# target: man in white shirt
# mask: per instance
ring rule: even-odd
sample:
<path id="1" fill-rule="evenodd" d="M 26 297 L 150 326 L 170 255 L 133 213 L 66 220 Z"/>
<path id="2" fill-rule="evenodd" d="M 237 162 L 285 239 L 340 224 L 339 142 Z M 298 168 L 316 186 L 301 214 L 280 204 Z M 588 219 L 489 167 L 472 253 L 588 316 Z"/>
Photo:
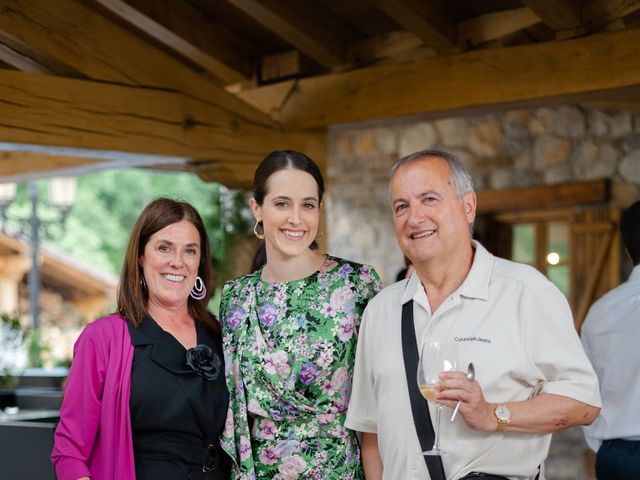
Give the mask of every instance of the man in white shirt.
<path id="1" fill-rule="evenodd" d="M 624 244 L 633 262 L 634 266 L 628 281 L 609 292 L 591 306 L 581 331 L 582 344 L 599 378 L 603 406 L 599 418 L 591 425 L 583 429 L 588 444 L 596 453 L 596 475 L 599 480 L 640 479 L 640 377 L 638 373 L 640 366 L 640 202 L 636 202 L 622 214 L 620 228 Z"/>
<path id="2" fill-rule="evenodd" d="M 417 345 L 427 338 L 456 342 L 465 366 L 471 360 L 476 368 L 475 381 L 468 381 L 464 372 L 443 372 L 436 387 L 436 402 L 453 409 L 460 400 L 459 416 L 451 423 L 445 408 L 440 430 L 446 479 L 484 478 L 473 472 L 520 480 L 535 478 L 548 451 L 551 432 L 575 425 L 591 423 L 598 414 L 600 402 L 596 377 L 581 347 L 567 302 L 555 286 L 533 268 L 496 258 L 470 237 L 476 210 L 476 199 L 470 177 L 457 157 L 441 151 L 422 151 L 399 160 L 392 170 L 390 195 L 397 240 L 403 253 L 412 261 L 415 271 L 410 278 L 386 288 L 368 304 L 360 329 L 351 400 L 345 425 L 362 433 L 362 456 L 367 480 L 421 480 L 429 477 L 413 422 L 402 352 L 400 317 L 402 305 L 412 300 Z M 541 393 L 528 399 L 540 385 Z M 432 419 L 436 409 L 430 404 Z"/>

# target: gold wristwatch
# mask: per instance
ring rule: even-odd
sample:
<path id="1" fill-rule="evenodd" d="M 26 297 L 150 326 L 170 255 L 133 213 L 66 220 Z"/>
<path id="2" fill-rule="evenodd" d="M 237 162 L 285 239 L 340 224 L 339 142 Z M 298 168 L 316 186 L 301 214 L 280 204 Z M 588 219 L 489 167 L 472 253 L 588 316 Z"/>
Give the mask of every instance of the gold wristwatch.
<path id="1" fill-rule="evenodd" d="M 505 427 L 509 422 L 512 414 L 510 410 L 504 405 L 497 405 L 494 411 L 494 413 L 498 421 L 498 425 L 496 431 L 500 432 L 504 431 Z"/>

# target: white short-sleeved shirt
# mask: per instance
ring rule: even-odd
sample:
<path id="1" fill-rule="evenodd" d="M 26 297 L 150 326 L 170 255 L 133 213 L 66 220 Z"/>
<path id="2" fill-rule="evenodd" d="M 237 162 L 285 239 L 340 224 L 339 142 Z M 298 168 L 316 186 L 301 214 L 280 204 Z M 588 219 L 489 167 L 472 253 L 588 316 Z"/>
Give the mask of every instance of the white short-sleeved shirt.
<path id="1" fill-rule="evenodd" d="M 597 451 L 603 440 L 612 439 L 640 440 L 640 382 L 637 371 L 640 366 L 640 266 L 635 266 L 627 282 L 610 291 L 591 306 L 581 331 L 581 336 L 584 349 L 591 361 L 599 379 L 603 405 L 599 417 L 589 426 L 584 428 L 585 437 L 592 450 Z"/>
<path id="2" fill-rule="evenodd" d="M 594 406 L 600 406 L 597 378 L 581 346 L 566 299 L 554 285 L 533 268 L 495 257 L 474 240 L 475 257 L 470 272 L 461 286 L 432 315 L 425 291 L 417 275 L 385 288 L 367 306 L 360 329 L 351 399 L 346 424 L 350 429 L 377 434 L 380 452 L 384 467 L 384 480 L 422 480 L 429 478 L 413 423 L 403 361 L 401 339 L 401 305 L 414 299 L 414 319 L 418 346 L 425 335 L 459 344 L 460 366 L 472 361 L 476 368 L 476 377 L 488 402 L 502 403 L 527 399 L 539 382 L 544 382 L 543 392 L 566 396 Z M 445 407 L 441 424 L 441 447 L 448 453 L 442 457 L 447 479 L 455 480 L 472 471 L 479 471 L 507 476 L 513 479 L 533 478 L 547 454 L 551 435 L 478 432 L 468 428 L 460 415 L 453 424 L 448 421 L 451 411 Z M 436 410 L 430 405 L 432 420 Z"/>

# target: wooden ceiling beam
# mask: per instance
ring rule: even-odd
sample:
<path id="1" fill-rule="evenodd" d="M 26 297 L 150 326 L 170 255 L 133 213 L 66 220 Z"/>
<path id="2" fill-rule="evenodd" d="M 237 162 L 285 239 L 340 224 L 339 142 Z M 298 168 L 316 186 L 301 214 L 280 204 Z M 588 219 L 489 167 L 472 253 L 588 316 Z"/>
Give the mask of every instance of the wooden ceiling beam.
<path id="1" fill-rule="evenodd" d="M 243 118 L 249 121 L 274 126 L 273 121 L 267 116 L 239 100 L 198 73 L 156 46 L 118 24 L 80 0 L 52 0 L 33 2 L 26 2 L 18 0 L 2 0 L 3 7 L 0 11 L 0 28 L 28 44 L 70 66 L 91 79 L 124 84 L 149 86 L 181 91 L 206 103 L 211 108 L 233 113 L 239 121 Z"/>
<path id="2" fill-rule="evenodd" d="M 39 64 L 32 59 L 19 53 L 6 45 L 0 44 L 0 61 L 22 72 L 35 73 L 52 73 L 44 66 Z"/>
<path id="3" fill-rule="evenodd" d="M 75 157 L 56 155 L 48 155 L 43 153 L 25 152 L 11 152 L 5 151 L 0 153 L 0 179 L 14 178 L 29 174 L 36 172 L 41 173 L 68 169 L 80 166 L 96 164 L 100 160 L 79 157 Z"/>
<path id="4" fill-rule="evenodd" d="M 326 26 L 335 23 L 336 19 L 325 17 L 315 4 L 314 0 L 297 0 L 293 2 L 287 2 L 283 0 L 226 0 L 236 7 L 297 49 L 327 68 L 331 68 L 343 64 L 346 59 L 345 43 L 338 33 Z"/>
<path id="5" fill-rule="evenodd" d="M 436 48 L 446 48 L 456 46 L 456 24 L 452 16 L 432 2 L 421 0 L 375 0 L 376 5 L 398 24 L 418 37 L 428 46 Z"/>
<path id="6" fill-rule="evenodd" d="M 537 209 L 571 207 L 582 205 L 605 203 L 610 199 L 610 190 L 608 182 L 603 180 L 591 181 L 548 186 L 522 187 L 508 189 L 476 192 L 478 209 L 477 214 L 498 213 Z"/>
<path id="7" fill-rule="evenodd" d="M 458 28 L 458 43 L 461 48 L 471 48 L 484 43 L 499 39 L 530 27 L 539 23 L 542 21 L 539 15 L 529 8 L 522 8 L 518 9 L 497 12 L 480 16 L 470 20 L 461 23 Z"/>
<path id="8" fill-rule="evenodd" d="M 593 1 L 584 2 L 581 13 L 583 21 L 590 29 L 595 30 L 601 28 L 619 20 L 628 15 L 640 10 L 640 0 L 591 0 Z"/>
<path id="9" fill-rule="evenodd" d="M 276 119 L 299 128 L 307 128 L 417 114 L 440 116 L 479 110 L 486 111 L 546 103 L 553 99 L 580 101 L 612 90 L 640 86 L 640 71 L 636 62 L 640 51 L 640 27 L 620 32 L 599 34 L 577 39 L 471 52 L 410 62 L 377 66 L 336 74 L 332 74 L 245 91 L 238 94 L 242 99 L 272 113 Z"/>
<path id="10" fill-rule="evenodd" d="M 184 2 L 172 2 L 169 9 L 165 1 L 161 7 L 154 9 L 155 19 L 143 11 L 121 0 L 94 0 L 106 9 L 170 49 L 176 52 L 221 80 L 220 84 L 229 84 L 248 80 L 249 74 L 248 61 L 243 61 L 227 47 L 221 38 L 211 38 L 211 43 L 206 51 L 185 38 L 183 33 L 179 33 L 172 30 L 171 25 L 183 25 L 182 32 L 186 31 L 187 23 L 191 29 L 199 28 L 200 23 L 189 5 Z M 149 8 L 149 2 L 138 2 L 141 6 Z M 215 52 L 211 53 L 214 48 Z"/>
<path id="11" fill-rule="evenodd" d="M 303 151 L 317 158 L 324 157 L 326 136 L 318 133 L 282 131 L 274 128 L 242 120 L 230 113 L 214 109 L 198 100 L 180 93 L 155 89 L 30 74 L 0 70 L 0 141 L 15 144 L 40 145 L 47 147 L 63 147 L 67 149 L 83 149 L 83 156 L 90 158 L 123 158 L 122 152 L 171 157 L 169 161 L 195 161 L 219 164 L 228 169 L 245 164 L 252 168 L 271 150 L 288 148 Z M 241 186 L 246 186 L 251 182 L 249 176 Z"/>
<path id="12" fill-rule="evenodd" d="M 521 0 L 521 3 L 528 7 L 538 15 L 552 30 L 557 31 L 562 30 L 575 29 L 581 26 L 582 22 L 578 0 Z"/>
<path id="13" fill-rule="evenodd" d="M 8 64 L 21 71 L 35 73 L 47 73 L 76 78 L 83 77 L 79 72 L 38 50 L 32 46 L 11 34 L 0 29 L 0 42 L 5 48 L 4 54 Z"/>
<path id="14" fill-rule="evenodd" d="M 375 64 L 385 61 L 391 61 L 398 62 L 408 60 L 414 60 L 416 55 L 422 58 L 426 56 L 433 56 L 437 54 L 435 50 L 425 46 L 423 42 L 415 35 L 405 30 L 388 32 L 379 36 L 371 37 L 361 41 L 355 42 L 349 46 L 348 51 L 349 64 L 354 65 L 368 65 Z"/>

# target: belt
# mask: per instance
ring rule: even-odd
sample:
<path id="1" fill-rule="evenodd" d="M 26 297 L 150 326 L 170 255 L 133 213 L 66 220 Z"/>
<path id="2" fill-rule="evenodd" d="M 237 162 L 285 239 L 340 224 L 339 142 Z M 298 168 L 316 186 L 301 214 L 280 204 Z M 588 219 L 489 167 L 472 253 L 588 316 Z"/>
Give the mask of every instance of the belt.
<path id="1" fill-rule="evenodd" d="M 508 478 L 500 475 L 491 474 L 480 472 L 471 472 L 459 480 L 471 480 L 475 479 L 482 480 L 509 480 Z"/>

